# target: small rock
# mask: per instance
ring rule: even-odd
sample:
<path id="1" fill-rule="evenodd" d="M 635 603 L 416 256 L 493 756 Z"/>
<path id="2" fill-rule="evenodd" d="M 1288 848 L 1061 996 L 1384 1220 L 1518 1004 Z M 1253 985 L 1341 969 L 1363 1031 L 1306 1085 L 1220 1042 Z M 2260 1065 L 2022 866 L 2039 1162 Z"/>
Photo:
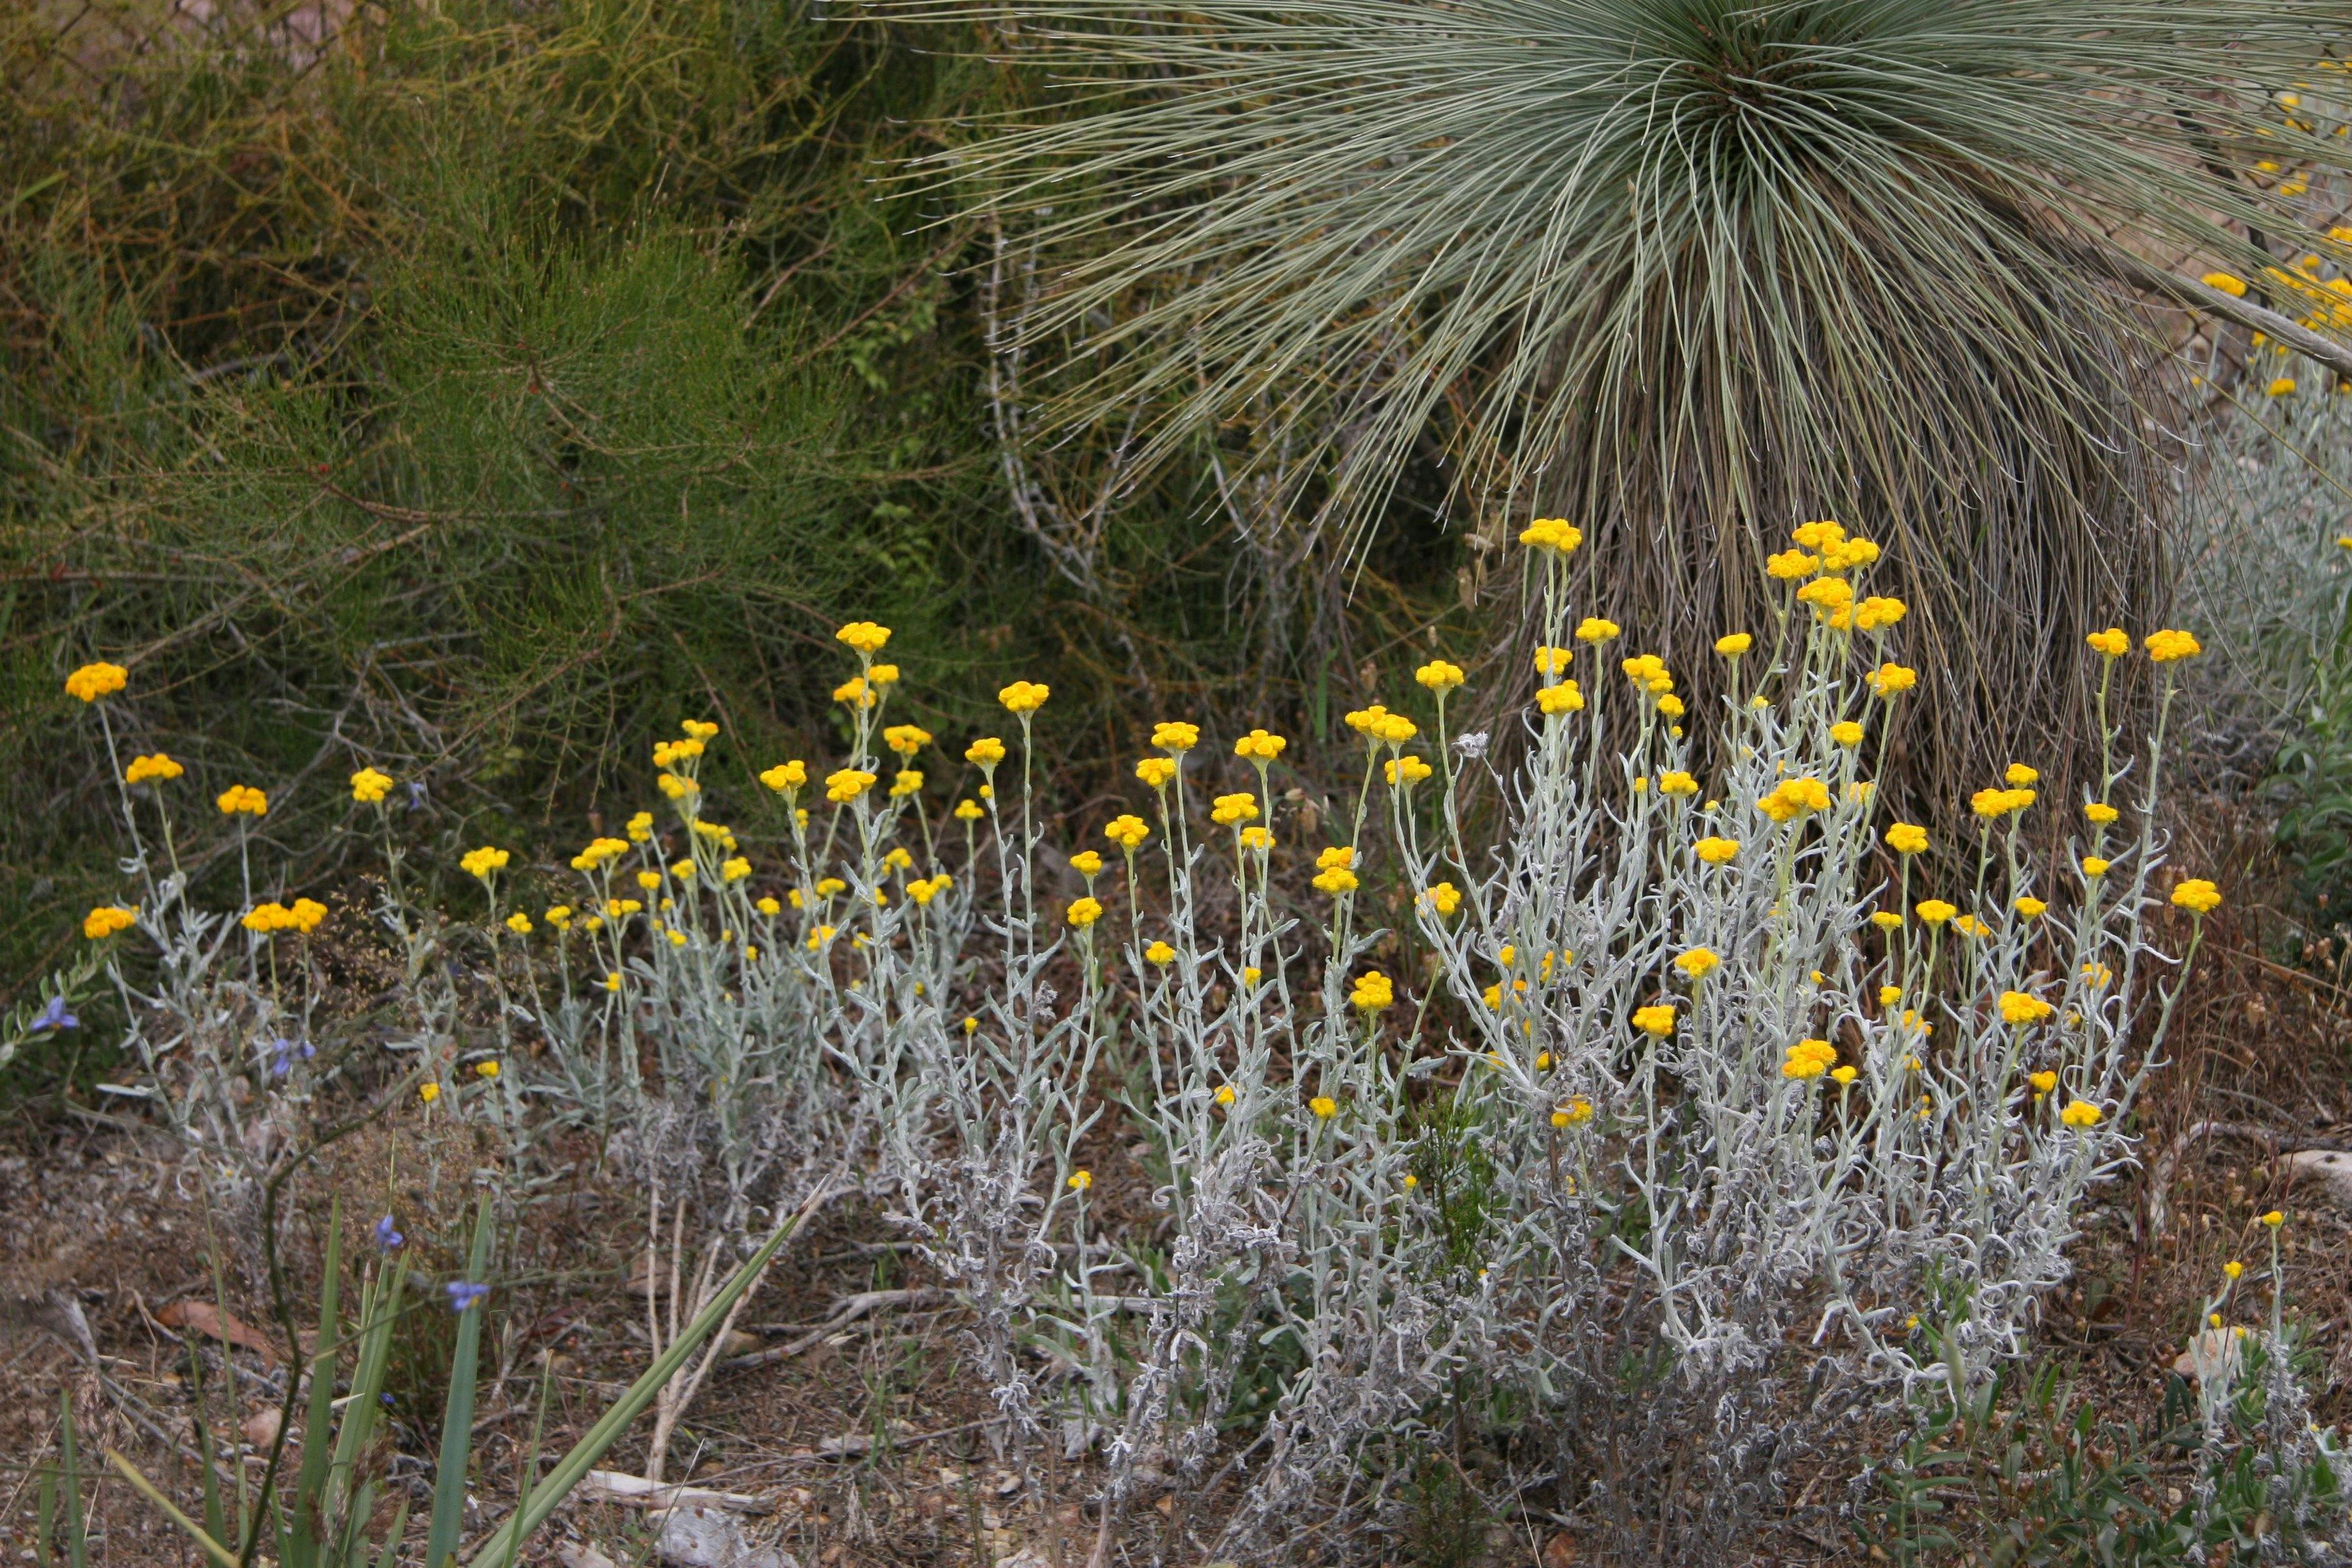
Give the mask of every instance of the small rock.
<path id="1" fill-rule="evenodd" d="M 267 1447 L 276 1442 L 282 1421 L 282 1411 L 270 1405 L 255 1412 L 243 1423 L 242 1431 L 247 1442 L 257 1447 Z"/>
<path id="2" fill-rule="evenodd" d="M 558 1546 L 557 1554 L 565 1568 L 615 1568 L 614 1562 L 593 1542 L 572 1543 L 565 1542 Z"/>
<path id="3" fill-rule="evenodd" d="M 1574 1542 L 1570 1535 L 1563 1531 L 1555 1533 L 1549 1541 L 1544 1548 L 1542 1559 L 1543 1568 L 1570 1568 L 1576 1558 Z"/>
<path id="4" fill-rule="evenodd" d="M 2211 1373 L 2218 1373 L 2234 1378 L 2241 1365 L 2241 1348 L 2238 1336 L 2232 1329 L 2209 1329 L 2199 1331 L 2189 1348 L 2175 1359 L 2172 1370 L 2180 1376 L 2202 1382 Z"/>
<path id="5" fill-rule="evenodd" d="M 733 1515 L 715 1508 L 688 1505 L 663 1510 L 656 1551 L 659 1557 L 675 1568 L 799 1568 L 795 1558 L 772 1547 L 754 1547 L 747 1537 L 740 1521 Z"/>
<path id="6" fill-rule="evenodd" d="M 2291 1178 L 2304 1178 L 2318 1184 L 2329 1200 L 2339 1206 L 2352 1209 L 2352 1154 L 2336 1151 L 2302 1150 L 2285 1152 L 2281 1157 L 2283 1166 Z"/>

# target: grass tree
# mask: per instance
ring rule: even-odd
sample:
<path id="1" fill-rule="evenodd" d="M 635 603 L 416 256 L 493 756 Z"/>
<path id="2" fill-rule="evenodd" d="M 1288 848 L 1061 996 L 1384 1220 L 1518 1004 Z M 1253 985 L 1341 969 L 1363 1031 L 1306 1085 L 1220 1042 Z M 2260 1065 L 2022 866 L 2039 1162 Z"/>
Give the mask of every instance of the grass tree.
<path id="1" fill-rule="evenodd" d="M 2162 543 L 2185 448 L 2174 368 L 2186 311 L 2292 344 L 2339 376 L 2352 372 L 2328 280 L 2352 255 L 2329 204 L 2352 93 L 2345 11 L 2333 0 L 2152 5 L 2131 0 L 1343 0 L 1153 9 L 1101 0 L 904 0 L 902 10 L 991 20 L 1003 47 L 1038 58 L 1063 101 L 1053 112 L 997 123 L 930 163 L 1061 258 L 1021 330 L 1083 342 L 1053 412 L 1077 423 L 1150 406 L 1156 450 L 1272 420 L 1322 446 L 1297 525 L 1362 541 L 1402 486 L 1441 493 L 1474 546 L 1498 546 L 1528 514 L 1605 521 L 1580 589 L 1594 609 L 1669 630 L 1669 654 L 1764 613 L 1758 564 L 1797 520 L 1840 516 L 1885 537 L 1933 646 L 1909 772 L 2010 754 L 2021 735 L 2092 734 L 2071 653 L 2093 626 L 2147 623 L 2163 597 Z"/>

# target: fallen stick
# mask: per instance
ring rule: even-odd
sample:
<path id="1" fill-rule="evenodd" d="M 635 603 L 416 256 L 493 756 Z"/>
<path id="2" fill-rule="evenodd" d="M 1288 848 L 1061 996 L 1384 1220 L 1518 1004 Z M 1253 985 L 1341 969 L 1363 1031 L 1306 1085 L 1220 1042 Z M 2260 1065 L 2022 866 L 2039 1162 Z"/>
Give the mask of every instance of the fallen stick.
<path id="1" fill-rule="evenodd" d="M 784 1344 L 741 1354 L 719 1363 L 723 1370 L 745 1369 L 794 1359 L 844 1327 L 877 1310 L 887 1308 L 913 1308 L 946 1305 L 953 1300 L 950 1292 L 936 1287 L 861 1292 L 843 1300 L 827 1321 Z"/>
<path id="2" fill-rule="evenodd" d="M 743 1513 L 764 1514 L 773 1511 L 773 1503 L 768 1500 L 744 1494 L 717 1491 L 681 1484 L 663 1485 L 626 1473 L 591 1469 L 582 1484 L 581 1494 L 590 1499 L 653 1509 L 700 1506 Z"/>

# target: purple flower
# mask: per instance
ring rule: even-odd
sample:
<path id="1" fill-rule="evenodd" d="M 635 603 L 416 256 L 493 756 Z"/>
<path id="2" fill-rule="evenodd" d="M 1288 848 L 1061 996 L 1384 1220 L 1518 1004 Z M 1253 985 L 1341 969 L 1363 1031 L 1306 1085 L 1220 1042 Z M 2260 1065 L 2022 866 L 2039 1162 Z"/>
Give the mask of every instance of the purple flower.
<path id="1" fill-rule="evenodd" d="M 68 1010 L 66 1000 L 62 994 L 50 997 L 42 1011 L 34 1017 L 29 1026 L 30 1033 L 79 1028 L 79 1018 Z"/>
<path id="2" fill-rule="evenodd" d="M 445 1288 L 449 1296 L 451 1310 L 455 1312 L 462 1313 L 477 1304 L 488 1293 L 489 1289 L 487 1285 L 460 1280 L 447 1282 Z"/>
<path id="3" fill-rule="evenodd" d="M 280 1037 L 267 1043 L 267 1048 L 271 1053 L 270 1074 L 273 1078 L 283 1078 L 289 1072 L 291 1062 L 297 1055 L 306 1060 L 316 1057 L 315 1047 L 306 1040 L 299 1043 Z"/>
<path id="4" fill-rule="evenodd" d="M 404 1244 L 404 1237 L 395 1227 L 393 1216 L 386 1215 L 378 1220 L 373 1228 L 373 1237 L 376 1244 L 386 1254 L 400 1247 Z"/>

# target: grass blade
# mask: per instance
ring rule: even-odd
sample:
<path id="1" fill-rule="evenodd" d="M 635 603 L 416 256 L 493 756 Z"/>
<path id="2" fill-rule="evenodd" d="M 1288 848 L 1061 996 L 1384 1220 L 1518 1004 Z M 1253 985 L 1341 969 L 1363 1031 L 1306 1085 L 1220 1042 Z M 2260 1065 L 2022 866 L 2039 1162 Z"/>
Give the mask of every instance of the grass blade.
<path id="1" fill-rule="evenodd" d="M 469 1454 L 483 1309 L 478 1300 L 461 1311 L 445 1411 L 445 1420 L 436 1479 L 434 1505 L 425 1558 L 426 1568 L 440 1568 L 455 1555 L 462 1530 L 467 1458 Z M 491 1231 L 491 1201 L 487 1194 L 481 1198 L 467 1273 L 467 1281 L 478 1284 L 487 1269 Z"/>

